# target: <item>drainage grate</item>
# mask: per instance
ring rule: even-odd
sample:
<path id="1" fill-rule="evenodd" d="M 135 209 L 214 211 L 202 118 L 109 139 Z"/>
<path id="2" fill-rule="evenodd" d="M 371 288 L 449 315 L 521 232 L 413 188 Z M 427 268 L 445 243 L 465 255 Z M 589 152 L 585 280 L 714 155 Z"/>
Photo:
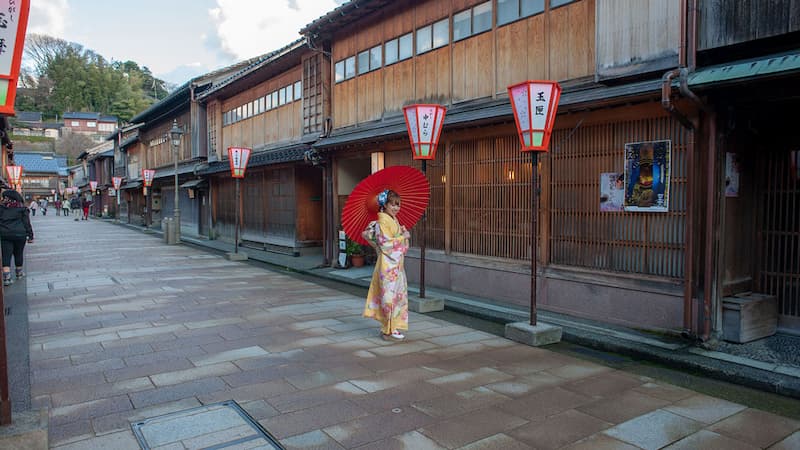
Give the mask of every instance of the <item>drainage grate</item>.
<path id="1" fill-rule="evenodd" d="M 279 442 L 233 400 L 203 406 L 151 418 L 130 425 L 142 449 L 146 450 L 166 446 L 180 448 L 222 449 L 231 447 L 244 448 L 255 448 L 267 450 L 285 450 Z"/>

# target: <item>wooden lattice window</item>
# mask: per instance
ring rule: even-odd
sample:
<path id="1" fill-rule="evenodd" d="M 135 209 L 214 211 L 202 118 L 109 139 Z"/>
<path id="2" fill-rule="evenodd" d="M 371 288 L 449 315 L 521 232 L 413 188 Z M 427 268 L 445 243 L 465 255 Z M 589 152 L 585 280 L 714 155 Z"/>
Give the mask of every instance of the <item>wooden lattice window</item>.
<path id="1" fill-rule="evenodd" d="M 756 286 L 759 291 L 777 296 L 779 315 L 794 318 L 800 318 L 800 151 L 784 151 L 772 150 L 759 153 L 757 168 L 758 194 L 758 271 L 756 279 Z"/>
<path id="2" fill-rule="evenodd" d="M 616 272 L 625 272 L 680 279 L 684 276 L 686 189 L 686 153 L 687 131 L 676 122 L 667 117 L 611 123 L 560 130 L 553 133 L 549 157 L 551 161 L 550 245 L 550 263 Z M 624 171 L 624 145 L 628 143 L 671 139 L 671 170 L 669 212 L 600 212 L 600 173 Z"/>
<path id="3" fill-rule="evenodd" d="M 217 148 L 217 110 L 218 108 L 216 103 L 212 103 L 207 106 L 206 116 L 208 121 L 207 127 L 208 133 L 208 155 L 216 154 Z"/>
<path id="4" fill-rule="evenodd" d="M 450 184 L 451 207 L 452 213 L 450 247 L 451 252 L 512 259 L 530 259 L 530 238 L 531 168 L 530 157 L 519 150 L 519 143 L 515 136 L 480 139 L 452 144 L 450 179 L 444 179 L 445 183 Z M 441 183 L 444 173 L 437 173 L 437 178 L 432 180 L 433 184 Z"/>

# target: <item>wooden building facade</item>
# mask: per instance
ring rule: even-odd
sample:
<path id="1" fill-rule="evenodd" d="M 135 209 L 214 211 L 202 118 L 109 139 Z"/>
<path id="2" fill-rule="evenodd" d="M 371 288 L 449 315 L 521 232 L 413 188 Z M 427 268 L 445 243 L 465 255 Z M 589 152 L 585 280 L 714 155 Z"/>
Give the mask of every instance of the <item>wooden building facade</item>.
<path id="1" fill-rule="evenodd" d="M 200 233 L 233 242 L 235 234 L 236 208 L 235 183 L 231 176 L 227 151 L 228 147 L 244 147 L 252 149 L 245 178 L 241 182 L 241 201 L 240 205 L 241 241 L 243 245 L 298 255 L 306 247 L 319 247 L 322 242 L 322 171 L 304 163 L 304 156 L 311 143 L 319 136 L 327 108 L 323 104 L 322 86 L 326 67 L 319 64 L 322 57 L 299 40 L 262 57 L 230 76 L 215 83 L 197 97 L 205 112 L 209 161 L 208 167 L 202 171 L 210 186 L 208 202 L 209 224 Z"/>
<path id="2" fill-rule="evenodd" d="M 331 240 L 339 228 L 340 212 L 351 189 L 370 172 L 370 155 L 383 152 L 386 165 L 413 165 L 401 107 L 413 103 L 442 103 L 449 108 L 436 160 L 429 162 L 427 173 L 432 191 L 428 210 L 426 284 L 525 308 L 530 298 L 531 183 L 534 172 L 540 183 L 537 303 L 544 309 L 626 325 L 709 338 L 722 332 L 723 297 L 750 292 L 783 291 L 781 328 L 796 332 L 798 268 L 792 266 L 800 254 L 796 206 L 792 203 L 798 184 L 787 175 L 792 146 L 786 141 L 782 167 L 763 166 L 763 174 L 781 172 L 780 181 L 748 196 L 772 208 L 742 232 L 743 206 L 725 207 L 725 159 L 736 145 L 720 131 L 743 118 L 730 114 L 730 85 L 714 76 L 716 65 L 798 48 L 790 1 L 770 1 L 770 19 L 729 2 L 597 0 L 498 1 L 494 0 L 404 1 L 371 0 L 345 4 L 302 29 L 311 46 L 330 53 L 332 128 L 312 147 L 330 162 L 333 218 L 325 223 Z M 659 211 L 604 207 L 601 178 L 626 173 L 626 148 L 637 149 L 642 145 L 668 145 L 668 205 Z M 505 87 L 529 79 L 557 80 L 564 87 L 550 149 L 532 169 L 529 156 L 521 153 Z M 789 85 L 798 68 L 787 62 L 768 77 Z M 749 253 L 741 239 L 759 244 L 759 264 L 740 260 Z M 759 73 L 742 73 L 728 81 L 758 83 L 765 78 Z M 753 33 L 729 39 L 731 19 Z M 410 281 L 419 279 L 413 249 L 406 265 Z M 424 230 L 413 229 L 413 246 Z M 327 257 L 335 259 L 332 244 Z"/>

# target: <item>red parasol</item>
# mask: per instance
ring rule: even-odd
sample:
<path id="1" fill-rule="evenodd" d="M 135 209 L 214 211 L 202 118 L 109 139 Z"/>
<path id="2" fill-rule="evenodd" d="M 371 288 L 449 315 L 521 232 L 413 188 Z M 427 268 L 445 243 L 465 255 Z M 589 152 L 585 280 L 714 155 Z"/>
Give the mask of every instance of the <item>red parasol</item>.
<path id="1" fill-rule="evenodd" d="M 384 190 L 389 189 L 398 193 L 401 198 L 401 208 L 397 216 L 398 221 L 407 228 L 411 228 L 422 216 L 428 204 L 430 195 L 430 188 L 424 174 L 415 168 L 407 166 L 392 166 L 379 171 L 362 180 L 353 190 L 347 200 L 342 213 L 342 224 L 345 232 L 350 239 L 365 245 L 369 244 L 360 236 L 370 222 L 377 219 L 378 208 L 377 201 L 377 195 Z"/>

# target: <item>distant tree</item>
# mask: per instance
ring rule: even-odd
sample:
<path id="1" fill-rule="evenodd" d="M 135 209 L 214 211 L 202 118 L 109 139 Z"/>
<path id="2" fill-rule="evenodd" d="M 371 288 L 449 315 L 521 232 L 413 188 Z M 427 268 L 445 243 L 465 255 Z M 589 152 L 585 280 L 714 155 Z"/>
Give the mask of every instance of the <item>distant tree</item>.
<path id="1" fill-rule="evenodd" d="M 76 133 L 67 133 L 59 139 L 56 142 L 55 148 L 57 153 L 63 155 L 67 155 L 69 159 L 74 160 L 84 151 L 93 147 L 96 145 L 88 136 Z"/>

